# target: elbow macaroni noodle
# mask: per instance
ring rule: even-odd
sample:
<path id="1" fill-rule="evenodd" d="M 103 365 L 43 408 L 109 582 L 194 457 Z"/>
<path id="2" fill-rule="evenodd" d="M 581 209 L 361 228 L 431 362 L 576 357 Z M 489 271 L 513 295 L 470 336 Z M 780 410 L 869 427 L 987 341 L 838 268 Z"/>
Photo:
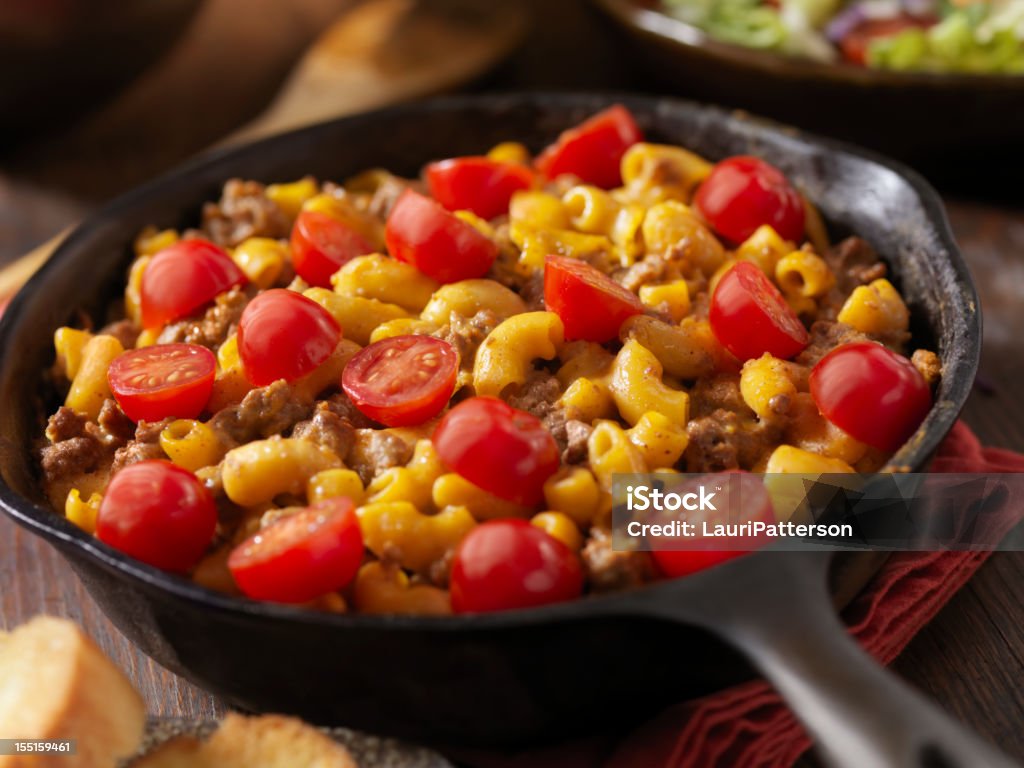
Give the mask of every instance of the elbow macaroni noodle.
<path id="1" fill-rule="evenodd" d="M 498 396 L 510 386 L 524 384 L 533 368 L 534 359 L 553 360 L 563 342 L 564 332 L 561 319 L 553 312 L 529 312 L 512 316 L 500 323 L 487 337 L 477 352 L 473 370 L 473 385 L 477 395 Z"/>

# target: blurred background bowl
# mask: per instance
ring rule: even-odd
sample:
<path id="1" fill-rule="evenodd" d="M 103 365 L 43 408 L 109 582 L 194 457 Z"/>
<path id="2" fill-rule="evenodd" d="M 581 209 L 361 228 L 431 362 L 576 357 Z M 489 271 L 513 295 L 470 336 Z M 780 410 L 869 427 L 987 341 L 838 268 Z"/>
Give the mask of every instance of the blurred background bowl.
<path id="1" fill-rule="evenodd" d="M 1024 76 L 914 73 L 864 68 L 844 63 L 830 64 L 713 41 L 699 29 L 660 12 L 658 0 L 592 0 L 631 45 L 632 61 L 652 79 L 652 88 L 752 111 L 810 130 L 855 142 L 899 158 L 927 173 L 932 182 L 973 193 L 1001 195 L 1016 190 L 1018 174 L 1024 169 Z"/>
<path id="2" fill-rule="evenodd" d="M 3 0 L 0 4 L 0 141 L 9 140 L 49 122 L 62 125 L 72 118 L 99 105 L 131 81 L 165 53 L 184 31 L 203 0 Z"/>

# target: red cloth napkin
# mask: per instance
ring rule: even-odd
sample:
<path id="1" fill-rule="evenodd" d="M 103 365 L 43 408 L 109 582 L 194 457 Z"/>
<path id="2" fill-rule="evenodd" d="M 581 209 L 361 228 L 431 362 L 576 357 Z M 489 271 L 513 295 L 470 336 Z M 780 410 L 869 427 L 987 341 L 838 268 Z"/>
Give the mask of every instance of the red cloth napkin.
<path id="1" fill-rule="evenodd" d="M 674 706 L 629 734 L 571 743 L 538 752 L 496 758 L 461 760 L 481 768 L 673 768 L 788 768 L 812 745 L 809 737 L 768 683 L 757 680 Z M 916 634 L 972 576 L 991 553 L 985 552 L 909 552 L 893 554 L 865 591 L 844 610 L 843 617 L 857 641 L 882 664 L 889 665 Z M 983 448 L 967 426 L 958 422 L 938 451 L 930 469 L 935 472 L 966 473 L 1024 472 L 1024 455 L 1001 449 Z"/>

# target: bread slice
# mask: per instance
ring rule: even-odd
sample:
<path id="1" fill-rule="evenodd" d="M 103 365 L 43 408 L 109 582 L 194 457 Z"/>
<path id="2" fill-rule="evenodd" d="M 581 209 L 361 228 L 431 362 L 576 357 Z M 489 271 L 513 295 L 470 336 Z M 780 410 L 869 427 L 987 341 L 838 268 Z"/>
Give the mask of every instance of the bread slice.
<path id="1" fill-rule="evenodd" d="M 0 756 L 0 768 L 114 768 L 118 759 L 134 754 L 142 737 L 145 724 L 145 708 L 141 698 L 124 675 L 77 625 L 69 621 L 40 615 L 0 639 L 0 738 L 23 739 L 70 739 L 76 741 L 76 754 L 44 753 Z"/>
<path id="2" fill-rule="evenodd" d="M 204 745 L 203 754 L 211 766 L 228 768 L 358 768 L 345 748 L 323 733 L 295 718 L 273 715 L 249 718 L 229 713 L 217 730 Z"/>
<path id="3" fill-rule="evenodd" d="M 318 730 L 294 718 L 271 715 L 250 718 L 230 713 L 211 737 L 197 749 L 195 740 L 187 738 L 174 739 L 133 764 L 131 768 L 358 768 L 346 749 Z"/>

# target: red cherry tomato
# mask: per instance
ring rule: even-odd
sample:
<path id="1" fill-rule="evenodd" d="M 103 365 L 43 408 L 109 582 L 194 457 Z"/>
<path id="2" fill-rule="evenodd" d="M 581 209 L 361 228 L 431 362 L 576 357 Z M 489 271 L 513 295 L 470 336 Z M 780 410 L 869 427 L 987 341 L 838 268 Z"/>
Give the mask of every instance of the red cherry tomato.
<path id="1" fill-rule="evenodd" d="M 582 595 L 583 575 L 578 557 L 568 547 L 539 528 L 522 519 L 501 519 L 483 523 L 469 532 L 458 546 L 453 563 L 450 584 L 452 608 L 457 613 L 487 612 L 533 607 L 570 600 Z"/>
<path id="2" fill-rule="evenodd" d="M 631 146 L 643 140 L 642 134 L 629 110 L 621 105 L 615 105 L 593 116 L 579 125 L 562 133 L 556 142 L 544 149 L 536 160 L 536 167 L 546 178 L 551 179 L 563 174 L 573 174 L 583 181 L 606 189 L 618 186 L 622 183 L 620 165 L 622 157 Z"/>
<path id="3" fill-rule="evenodd" d="M 843 56 L 846 60 L 865 67 L 868 62 L 868 51 L 872 41 L 896 35 L 910 28 L 932 26 L 934 19 L 917 18 L 905 14 L 897 17 L 884 19 L 869 19 L 862 22 L 849 32 L 839 43 Z"/>
<path id="4" fill-rule="evenodd" d="M 128 351 L 116 358 L 109 367 L 107 377 L 112 393 L 125 414 L 134 421 L 157 421 L 170 417 L 194 419 L 202 412 L 212 392 L 217 360 L 209 349 L 195 344 L 175 343 L 149 346 Z"/>
<path id="5" fill-rule="evenodd" d="M 482 277 L 487 273 L 497 255 L 497 245 L 470 225 L 447 211 L 434 201 L 407 188 L 397 200 L 386 223 L 385 239 L 388 250 L 395 259 L 411 264 L 424 274 L 442 283 L 447 283 Z"/>
<path id="6" fill-rule="evenodd" d="M 698 189 L 694 203 L 717 234 L 735 243 L 741 243 L 762 225 L 769 225 L 784 239 L 797 242 L 803 239 L 805 211 L 802 198 L 780 171 L 759 158 L 747 156 L 736 156 L 719 162 Z"/>
<path id="7" fill-rule="evenodd" d="M 493 397 L 474 397 L 459 403 L 442 418 L 434 433 L 433 440 L 439 456 L 446 466 L 474 484 L 498 497 L 532 507 L 542 499 L 542 485 L 560 466 L 559 450 L 551 434 L 536 417 Z"/>
<path id="8" fill-rule="evenodd" d="M 652 554 L 661 572 L 671 578 L 686 576 L 740 556 L 769 542 L 768 536 L 745 537 L 738 541 L 734 539 L 710 539 L 703 536 L 705 523 L 711 530 L 717 524 L 739 524 L 750 522 L 775 523 L 775 518 L 772 503 L 764 484 L 759 477 L 738 470 L 696 477 L 678 488 L 672 487 L 671 492 L 679 494 L 695 493 L 700 496 L 700 487 L 704 486 L 705 492 L 715 494 L 711 501 L 716 510 L 700 510 L 681 512 L 679 518 L 695 525 L 696 537 L 672 542 L 674 546 L 670 549 L 654 540 Z M 743 549 L 716 549 L 728 545 L 743 545 Z M 650 522 L 667 522 L 654 519 Z"/>
<path id="9" fill-rule="evenodd" d="M 342 377 L 342 387 L 355 406 L 369 418 L 392 427 L 416 425 L 428 420 L 443 409 L 454 392 L 459 362 L 457 351 L 448 342 L 431 336 L 417 335 L 402 335 L 381 340 L 362 349 L 345 367 Z"/>
<path id="10" fill-rule="evenodd" d="M 229 555 L 228 567 L 237 585 L 245 595 L 253 599 L 286 603 L 303 603 L 345 587 L 356 574 L 363 557 L 363 539 L 352 501 L 348 498 L 340 497 L 319 502 L 295 514 L 283 518 L 263 529 L 236 547 Z"/>
<path id="11" fill-rule="evenodd" d="M 551 255 L 546 258 L 544 277 L 544 298 L 546 308 L 559 316 L 563 322 L 566 340 L 587 340 L 601 343 L 617 338 L 621 324 L 631 316 L 643 313 L 643 306 L 637 296 L 594 267 L 578 259 Z"/>
<path id="12" fill-rule="evenodd" d="M 278 379 L 293 381 L 312 371 L 331 355 L 341 337 L 341 329 L 333 317 L 320 305 L 296 292 L 285 289 L 272 289 L 260 293 L 246 307 L 241 317 L 237 333 L 238 349 L 247 380 L 255 386 L 264 386 Z"/>
<path id="13" fill-rule="evenodd" d="M 330 277 L 350 260 L 358 256 L 372 253 L 374 249 L 361 234 L 337 219 L 319 211 L 302 211 L 296 219 L 291 235 L 292 260 L 296 273 L 312 286 L 330 287 Z"/>
<path id="14" fill-rule="evenodd" d="M 758 267 L 751 263 L 741 261 L 731 268 L 720 280 L 713 294 L 709 312 L 709 319 L 714 335 L 728 350 L 741 361 L 759 357 L 767 352 L 781 359 L 788 359 L 806 347 L 809 337 L 807 331 L 781 294 Z"/>
<path id="15" fill-rule="evenodd" d="M 431 196 L 449 210 L 467 209 L 485 219 L 491 219 L 507 212 L 513 192 L 530 188 L 533 183 L 533 172 L 525 166 L 513 163 L 497 162 L 484 157 L 471 156 L 445 160 L 429 164 L 425 173 Z"/>
<path id="16" fill-rule="evenodd" d="M 223 249 L 210 242 L 200 239 L 191 239 L 177 242 L 154 255 L 143 272 L 141 283 L 141 309 L 143 326 L 148 329 L 157 328 L 171 321 L 190 315 L 211 301 L 219 294 L 235 286 L 244 285 L 247 281 L 244 274 Z"/>
<path id="17" fill-rule="evenodd" d="M 830 421 L 856 439 L 885 452 L 893 452 L 911 436 L 926 416 L 932 405 L 931 390 L 923 377 L 908 359 L 875 342 L 857 342 L 838 347 L 830 352 L 815 365 L 809 379 L 811 393 L 820 412 Z"/>
<path id="18" fill-rule="evenodd" d="M 134 558 L 164 570 L 183 573 L 192 568 L 205 553 L 213 538 L 217 522 L 217 512 L 213 498 L 200 481 L 189 471 L 163 460 L 146 460 L 128 466 L 115 474 L 108 485 L 98 511 L 96 533 L 100 540 Z"/>

